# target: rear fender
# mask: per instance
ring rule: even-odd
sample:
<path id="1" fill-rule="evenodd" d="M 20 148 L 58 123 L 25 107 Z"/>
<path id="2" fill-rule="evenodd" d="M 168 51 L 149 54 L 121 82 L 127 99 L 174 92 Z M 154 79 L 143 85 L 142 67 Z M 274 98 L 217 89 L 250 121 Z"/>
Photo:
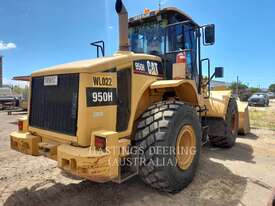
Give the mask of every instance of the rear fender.
<path id="1" fill-rule="evenodd" d="M 163 100 L 164 96 L 166 92 L 174 92 L 175 94 L 181 101 L 189 103 L 195 106 L 199 105 L 204 102 L 200 101 L 194 81 L 190 80 L 158 80 L 156 81 L 147 82 L 139 89 L 139 93 L 134 96 L 134 100 L 133 103 L 137 101 L 137 105 L 134 105 L 135 110 L 134 108 L 135 113 L 134 116 L 134 120 L 130 126 L 131 126 L 132 130 L 131 129 L 131 134 L 134 134 L 135 130 L 135 125 L 136 121 L 146 110 L 149 106 L 156 102 Z"/>
<path id="2" fill-rule="evenodd" d="M 193 105 L 193 106 L 197 106 L 201 104 L 200 97 L 199 97 L 195 83 L 195 81 L 191 80 L 159 80 L 161 81 L 157 81 L 152 84 L 151 83 L 150 89 L 155 90 L 162 90 L 163 92 L 170 91 L 174 91 L 176 95 L 181 101 L 189 103 Z"/>

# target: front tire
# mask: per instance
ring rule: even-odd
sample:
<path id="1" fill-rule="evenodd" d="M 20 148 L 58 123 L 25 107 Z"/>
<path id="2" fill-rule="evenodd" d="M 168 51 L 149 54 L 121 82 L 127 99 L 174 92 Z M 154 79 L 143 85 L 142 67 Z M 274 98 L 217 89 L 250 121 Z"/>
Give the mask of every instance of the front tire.
<path id="1" fill-rule="evenodd" d="M 223 121 L 223 124 L 217 124 L 217 127 L 221 127 L 220 128 L 216 128 L 217 130 L 224 131 L 224 135 L 222 136 L 210 136 L 210 141 L 212 145 L 219 147 L 226 148 L 230 148 L 234 146 L 235 144 L 238 133 L 238 129 L 239 119 L 237 103 L 235 99 L 231 98 L 229 102 L 226 116 L 225 120 L 221 120 Z"/>
<path id="2" fill-rule="evenodd" d="M 142 151 L 140 155 L 141 162 L 139 166 L 139 174 L 145 183 L 159 190 L 174 193 L 181 190 L 191 183 L 195 175 L 199 161 L 201 146 L 201 128 L 199 119 L 196 111 L 193 107 L 178 101 L 164 101 L 155 104 L 148 108 L 148 109 L 138 121 L 135 138 L 135 143 Z M 165 147 L 169 149 L 174 148 L 175 152 L 164 152 Z M 185 149 L 185 152 L 180 150 Z"/>

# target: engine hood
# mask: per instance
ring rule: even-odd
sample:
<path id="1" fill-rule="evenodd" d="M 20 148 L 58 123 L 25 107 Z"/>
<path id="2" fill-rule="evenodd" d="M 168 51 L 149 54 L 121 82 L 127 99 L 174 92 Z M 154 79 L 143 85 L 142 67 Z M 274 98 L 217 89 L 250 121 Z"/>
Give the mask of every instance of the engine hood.
<path id="1" fill-rule="evenodd" d="M 58 74 L 79 73 L 90 73 L 101 72 L 110 69 L 114 68 L 120 65 L 125 64 L 141 59 L 146 59 L 150 60 L 161 61 L 159 57 L 151 55 L 141 54 L 136 54 L 132 52 L 119 52 L 110 57 L 105 57 L 89 60 L 85 60 L 73 62 L 42 69 L 32 73 L 32 76 L 38 76 L 53 75 Z"/>

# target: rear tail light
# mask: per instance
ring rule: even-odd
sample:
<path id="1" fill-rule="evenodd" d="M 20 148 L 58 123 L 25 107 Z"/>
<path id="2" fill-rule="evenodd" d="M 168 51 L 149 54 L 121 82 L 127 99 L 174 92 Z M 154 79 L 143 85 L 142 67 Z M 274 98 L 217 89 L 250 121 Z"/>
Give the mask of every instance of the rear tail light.
<path id="1" fill-rule="evenodd" d="M 96 136 L 95 139 L 95 148 L 99 150 L 105 150 L 106 148 L 106 138 L 104 138 Z"/>
<path id="2" fill-rule="evenodd" d="M 19 119 L 18 124 L 18 130 L 21 131 L 23 130 L 23 121 L 20 121 Z"/>

